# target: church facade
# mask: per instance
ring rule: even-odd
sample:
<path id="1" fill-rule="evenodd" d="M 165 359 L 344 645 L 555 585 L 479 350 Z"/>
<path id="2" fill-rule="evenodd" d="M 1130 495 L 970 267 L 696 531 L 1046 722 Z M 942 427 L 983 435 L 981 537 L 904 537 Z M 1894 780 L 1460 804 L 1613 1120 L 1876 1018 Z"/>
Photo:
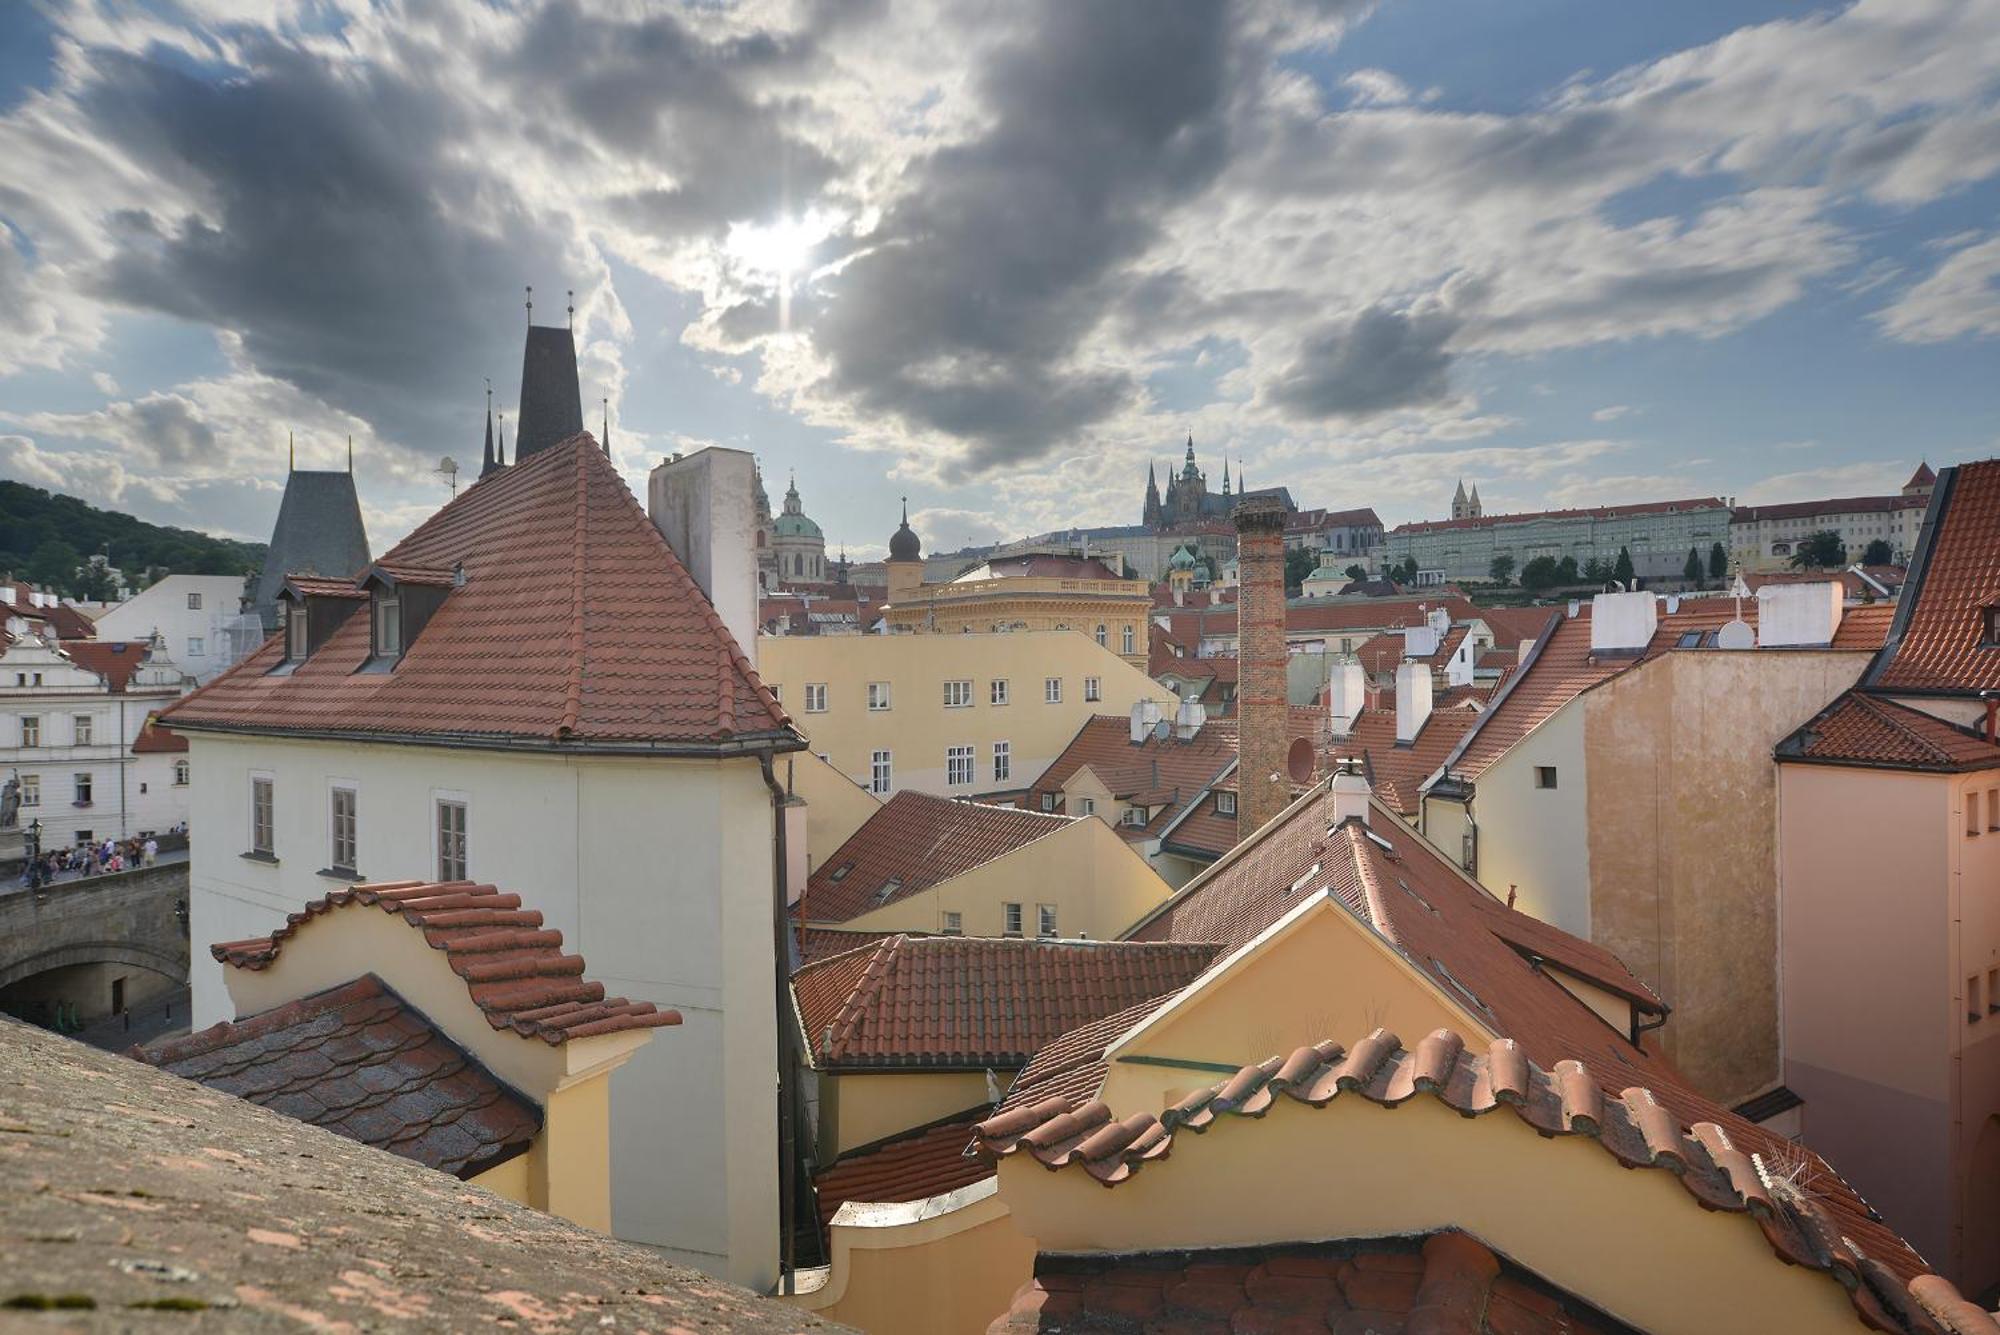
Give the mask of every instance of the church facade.
<path id="1" fill-rule="evenodd" d="M 1141 525 L 1150 531 L 1159 532 L 1185 527 L 1206 520 L 1227 521 L 1236 497 L 1232 492 L 1228 463 L 1225 459 L 1220 493 L 1209 492 L 1205 471 L 1197 466 L 1191 434 L 1187 440 L 1183 464 L 1179 471 L 1169 473 L 1164 494 L 1160 491 L 1154 470 L 1150 464 Z"/>

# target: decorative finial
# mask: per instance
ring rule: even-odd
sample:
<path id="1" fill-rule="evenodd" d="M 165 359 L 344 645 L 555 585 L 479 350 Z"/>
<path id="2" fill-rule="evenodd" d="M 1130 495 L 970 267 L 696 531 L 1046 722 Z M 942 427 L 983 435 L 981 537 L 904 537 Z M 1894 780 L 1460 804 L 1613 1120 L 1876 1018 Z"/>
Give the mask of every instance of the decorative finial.
<path id="1" fill-rule="evenodd" d="M 906 495 L 901 498 L 902 502 L 902 523 L 907 527 L 907 497 Z"/>
<path id="2" fill-rule="evenodd" d="M 568 301 L 566 308 L 570 327 L 573 332 L 574 324 L 574 294 L 573 290 L 566 290 L 566 294 Z"/>
<path id="3" fill-rule="evenodd" d="M 529 326 L 532 327 L 532 285 L 527 285 L 526 290 L 527 295 L 526 306 Z"/>
<path id="4" fill-rule="evenodd" d="M 350 475 L 353 473 L 353 461 L 354 457 L 352 435 L 350 431 L 347 438 L 348 454 L 348 471 Z"/>
<path id="5" fill-rule="evenodd" d="M 492 395 L 493 391 L 490 377 L 484 377 L 488 411 L 490 415 L 492 403 Z"/>

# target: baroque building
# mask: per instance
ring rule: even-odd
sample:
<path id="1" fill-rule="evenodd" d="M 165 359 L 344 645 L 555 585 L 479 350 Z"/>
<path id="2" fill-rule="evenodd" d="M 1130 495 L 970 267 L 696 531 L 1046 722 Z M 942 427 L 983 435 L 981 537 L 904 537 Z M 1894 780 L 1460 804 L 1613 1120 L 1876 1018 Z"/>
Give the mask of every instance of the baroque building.
<path id="1" fill-rule="evenodd" d="M 1220 492 L 1210 494 L 1205 472 L 1197 466 L 1191 434 L 1187 439 L 1183 465 L 1177 473 L 1169 472 L 1164 495 L 1159 489 L 1154 471 L 1150 465 L 1142 520 L 1143 528 L 1156 532 L 1206 520 L 1227 520 L 1233 503 L 1231 483 L 1226 458 Z"/>
<path id="2" fill-rule="evenodd" d="M 831 577 L 825 555 L 825 540 L 820 526 L 804 513 L 794 477 L 789 483 L 782 510 L 771 522 L 769 546 L 780 585 L 824 585 Z M 764 498 L 760 478 L 757 490 L 760 501 L 760 524 L 768 512 L 768 499 Z"/>

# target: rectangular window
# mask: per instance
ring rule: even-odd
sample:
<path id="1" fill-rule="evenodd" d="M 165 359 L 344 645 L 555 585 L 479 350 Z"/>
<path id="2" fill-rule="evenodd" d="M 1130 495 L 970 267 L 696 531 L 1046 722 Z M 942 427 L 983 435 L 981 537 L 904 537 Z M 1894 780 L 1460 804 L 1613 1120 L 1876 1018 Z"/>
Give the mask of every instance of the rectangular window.
<path id="1" fill-rule="evenodd" d="M 1977 974 L 1966 979 L 1966 1010 L 1968 1022 L 1976 1022 L 1982 1019 L 1986 1013 L 1981 996 L 1981 979 Z"/>
<path id="2" fill-rule="evenodd" d="M 183 787 L 189 785 L 191 768 L 187 759 L 176 759 L 174 766 L 174 772 L 173 785 L 179 787 Z"/>
<path id="3" fill-rule="evenodd" d="M 994 706 L 1007 706 L 1010 702 L 1010 689 L 1008 679 L 992 679 L 989 684 L 989 696 L 990 704 Z"/>
<path id="4" fill-rule="evenodd" d="M 41 782 L 39 774 L 22 775 L 21 802 L 23 807 L 39 807 L 41 803 Z"/>
<path id="5" fill-rule="evenodd" d="M 1107 628 L 1105 624 L 1100 623 L 1095 627 L 1094 637 L 1096 644 L 1100 647 L 1107 647 Z"/>
<path id="6" fill-rule="evenodd" d="M 401 650 L 400 600 L 392 597 L 378 597 L 374 604 L 374 651 L 377 656 L 400 656 Z"/>
<path id="7" fill-rule="evenodd" d="M 1539 789 L 1552 790 L 1558 787 L 1556 766 L 1536 766 L 1535 771 L 1535 787 Z"/>
<path id="8" fill-rule="evenodd" d="M 1008 782 L 1011 776 L 1011 745 L 1009 741 L 995 741 L 992 746 L 992 770 L 994 783 Z"/>
<path id="9" fill-rule="evenodd" d="M 1216 794 L 1216 807 L 1218 814 L 1226 816 L 1233 816 L 1237 814 L 1237 794 L 1232 791 L 1221 791 Z"/>
<path id="10" fill-rule="evenodd" d="M 872 712 L 888 711 L 891 707 L 890 685 L 886 682 L 870 682 L 867 686 L 867 709 Z"/>
<path id="11" fill-rule="evenodd" d="M 1058 677 L 1050 677 L 1045 679 L 1045 704 L 1058 704 L 1062 702 L 1062 680 Z"/>
<path id="12" fill-rule="evenodd" d="M 267 777 L 253 777 L 251 783 L 251 852 L 271 857 L 274 853 L 274 780 Z"/>
<path id="13" fill-rule="evenodd" d="M 1147 823 L 1148 817 L 1146 808 L 1138 806 L 1129 806 L 1121 813 L 1121 822 L 1127 826 L 1142 827 Z"/>
<path id="14" fill-rule="evenodd" d="M 1040 795 L 1040 809 L 1045 812 L 1054 812 L 1056 805 L 1056 795 L 1052 792 L 1045 792 Z"/>
<path id="15" fill-rule="evenodd" d="M 352 874 L 357 865 L 357 793 L 353 788 L 335 787 L 331 790 L 330 865 L 333 870 Z"/>
<path id="16" fill-rule="evenodd" d="M 964 708 L 972 705 L 972 682 L 968 679 L 947 680 L 943 684 L 944 707 L 949 708 Z"/>
<path id="17" fill-rule="evenodd" d="M 805 713 L 824 713 L 827 708 L 827 685 L 823 683 L 806 683 L 805 688 Z"/>
<path id="18" fill-rule="evenodd" d="M 1045 938 L 1053 938 L 1058 935 L 1057 922 L 1057 907 L 1052 904 L 1038 904 L 1038 935 Z"/>
<path id="19" fill-rule="evenodd" d="M 439 881 L 459 881 L 467 878 L 467 805 L 464 801 L 441 799 L 437 801 L 438 877 Z"/>
<path id="20" fill-rule="evenodd" d="M 192 658 L 205 656 L 205 637 L 192 636 L 187 639 L 187 655 Z"/>
<path id="21" fill-rule="evenodd" d="M 41 721 L 39 716 L 21 716 L 21 745 L 25 748 L 37 748 L 41 746 Z"/>
<path id="22" fill-rule="evenodd" d="M 1079 805 L 1081 814 L 1087 816 L 1095 814 L 1096 806 L 1094 797 L 1085 797 L 1080 799 Z"/>
<path id="23" fill-rule="evenodd" d="M 287 625 L 287 656 L 294 661 L 302 660 L 307 656 L 308 638 L 308 618 L 306 608 L 302 605 L 290 607 L 286 613 Z"/>
<path id="24" fill-rule="evenodd" d="M 85 808 L 93 804 L 93 775 L 88 772 L 78 772 L 73 775 L 74 797 L 74 805 Z"/>
<path id="25" fill-rule="evenodd" d="M 1128 624 L 1122 629 L 1122 653 L 1129 656 L 1135 652 L 1135 627 Z"/>
<path id="26" fill-rule="evenodd" d="M 893 780 L 892 752 L 888 750 L 875 750 L 871 756 L 870 791 L 879 795 L 885 795 L 891 792 Z"/>
<path id="27" fill-rule="evenodd" d="M 74 716 L 73 720 L 75 744 L 80 746 L 92 744 L 94 735 L 94 721 L 91 715 L 82 714 Z"/>
<path id="28" fill-rule="evenodd" d="M 974 749 L 970 744 L 947 747 L 947 786 L 971 785 L 974 781 Z"/>
<path id="29" fill-rule="evenodd" d="M 1003 903 L 1003 936 L 1018 937 L 1022 935 L 1023 912 L 1021 904 L 1016 902 Z"/>
<path id="30" fill-rule="evenodd" d="M 783 701 L 782 688 L 780 684 L 767 683 L 767 686 L 774 700 L 780 703 Z"/>
<path id="31" fill-rule="evenodd" d="M 1968 789 L 1963 796 L 1965 832 L 1968 837 L 1977 836 L 1981 831 L 1979 794 Z"/>
<path id="32" fill-rule="evenodd" d="M 1987 810 L 1987 830 L 1992 831 L 2000 831 L 2000 789 L 1989 789 L 1986 794 Z"/>
<path id="33" fill-rule="evenodd" d="M 1101 700 L 1101 685 L 1099 677 L 1087 676 L 1084 680 L 1084 698 L 1086 702 L 1095 702 Z"/>
<path id="34" fill-rule="evenodd" d="M 955 911 L 944 911 L 942 915 L 942 923 L 941 932 L 945 935 L 955 936 L 962 935 L 962 913 Z"/>
<path id="35" fill-rule="evenodd" d="M 199 592 L 191 592 L 187 594 L 187 606 L 188 610 L 201 610 L 202 606 L 202 594 Z"/>
<path id="36" fill-rule="evenodd" d="M 2000 1010 L 2000 968 L 1987 970 L 1986 977 L 1985 998 L 1989 1015 Z"/>

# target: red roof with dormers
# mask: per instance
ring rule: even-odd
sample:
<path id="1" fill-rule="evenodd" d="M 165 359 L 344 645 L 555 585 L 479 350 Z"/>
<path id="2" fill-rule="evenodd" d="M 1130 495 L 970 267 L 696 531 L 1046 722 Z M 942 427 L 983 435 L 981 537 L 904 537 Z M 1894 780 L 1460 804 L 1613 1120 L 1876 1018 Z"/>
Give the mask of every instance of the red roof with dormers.
<path id="1" fill-rule="evenodd" d="M 137 670 L 145 664 L 152 647 L 150 641 L 127 641 L 65 640 L 57 646 L 78 665 L 102 677 L 111 693 L 124 693 Z"/>
<path id="2" fill-rule="evenodd" d="M 587 432 L 470 486 L 384 556 L 373 569 L 437 584 L 439 573 L 463 567 L 462 586 L 446 578 L 442 603 L 390 671 L 359 671 L 370 655 L 370 618 L 352 616 L 290 674 L 271 674 L 286 651 L 275 636 L 238 666 L 172 707 L 167 720 L 181 728 L 450 738 L 570 745 L 707 747 L 742 740 L 796 742 L 786 717 L 704 595 Z"/>
<path id="3" fill-rule="evenodd" d="M 2000 460 L 1987 460 L 1947 468 L 1939 483 L 1938 506 L 1922 539 L 1890 638 L 1890 649 L 1871 671 L 1866 684 L 1882 690 L 1966 695 L 2000 687 L 2000 648 L 1986 643 L 1986 610 L 2000 581 Z"/>

